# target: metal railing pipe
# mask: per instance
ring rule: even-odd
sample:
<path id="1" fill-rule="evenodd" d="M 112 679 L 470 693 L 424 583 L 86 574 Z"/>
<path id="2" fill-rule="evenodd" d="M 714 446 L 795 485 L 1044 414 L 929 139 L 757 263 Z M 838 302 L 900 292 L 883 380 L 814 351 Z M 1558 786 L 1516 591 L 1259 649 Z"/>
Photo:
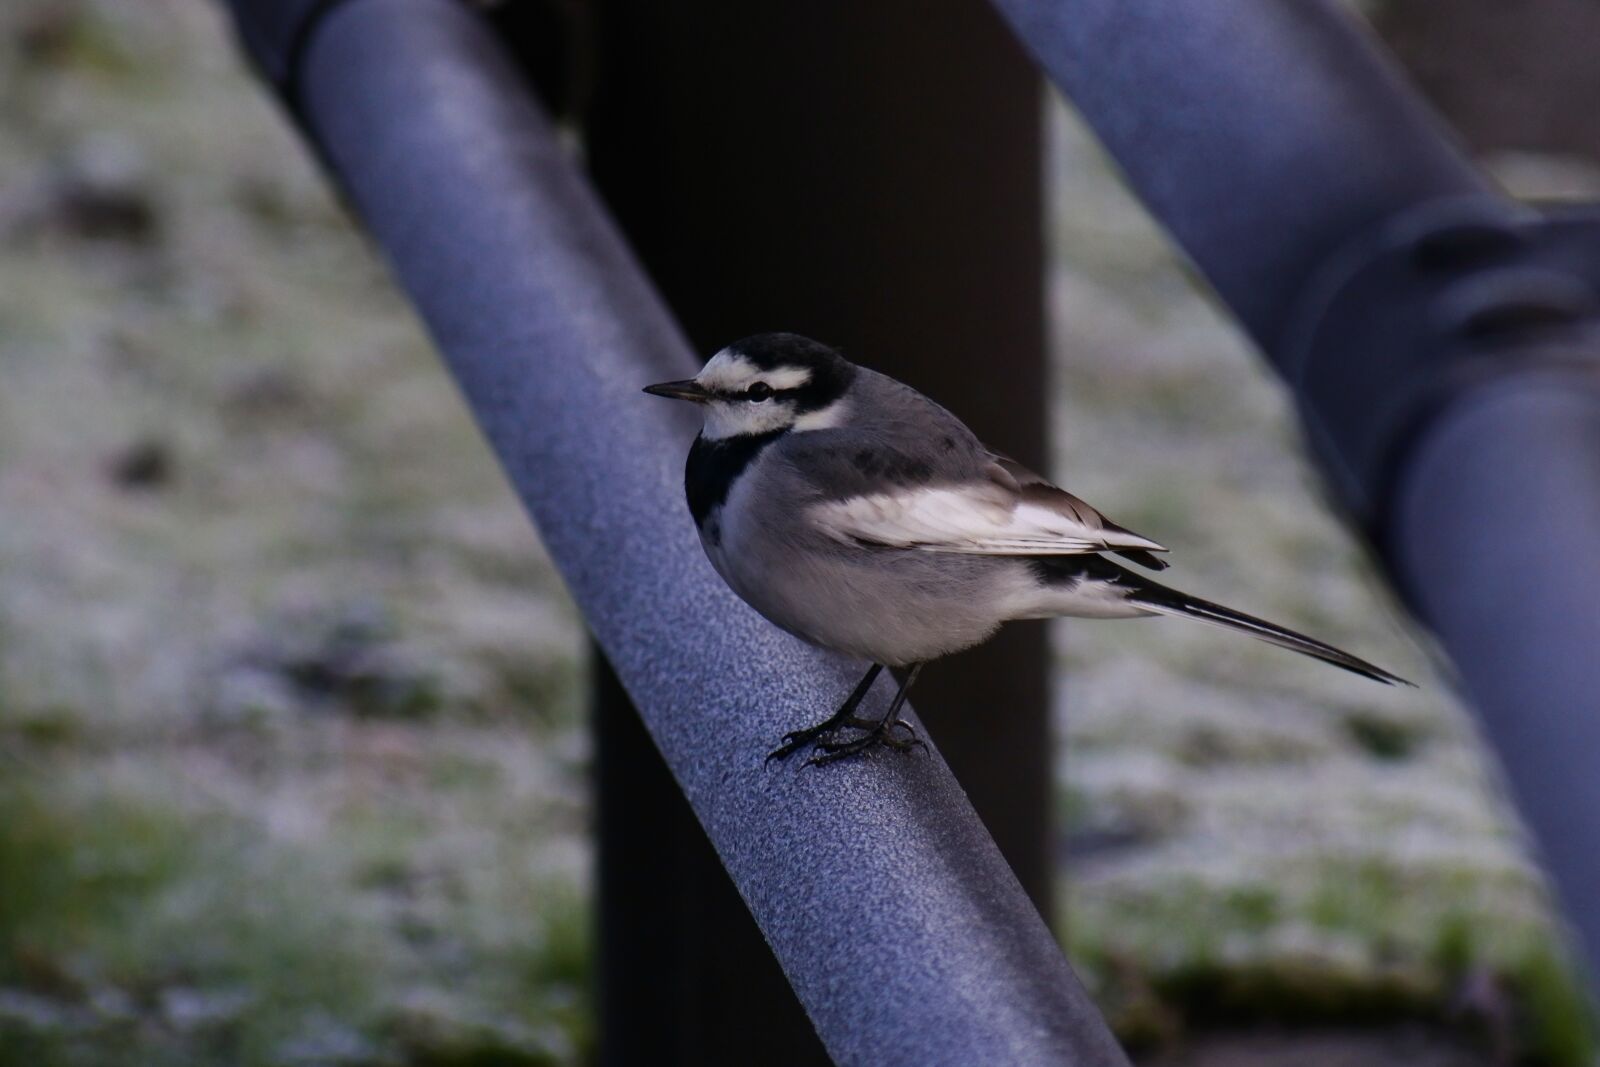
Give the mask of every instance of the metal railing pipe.
<path id="1" fill-rule="evenodd" d="M 1336 0 L 993 0 L 1050 76 L 1088 121 L 1153 215 L 1167 228 L 1258 342 L 1271 350 L 1315 269 L 1347 240 L 1407 206 L 1430 199 L 1485 193 L 1491 187 L 1448 141 L 1439 122 L 1403 85 L 1395 71 Z"/>
<path id="2" fill-rule="evenodd" d="M 779 633 L 733 597 L 705 562 L 681 498 L 682 457 L 694 430 L 683 415 L 640 394 L 641 384 L 691 372 L 696 362 L 493 36 L 466 6 L 449 0 L 348 0 L 318 7 L 314 32 L 301 32 L 286 91 L 303 122 L 415 304 L 579 605 L 834 1059 L 848 1064 L 1125 1063 L 1125 1058 L 940 757 L 871 759 L 814 770 L 763 763 L 774 738 L 835 704 L 850 687 L 854 668 Z M 231 0 L 247 26 L 267 0 Z"/>
<path id="3" fill-rule="evenodd" d="M 1600 629 L 1600 365 L 1600 345 L 1590 342 L 1587 367 L 1540 366 L 1482 389 L 1441 414 L 1413 452 L 1397 496 L 1390 555 L 1452 654 L 1504 767 L 1523 818 L 1535 832 L 1541 857 L 1556 883 L 1583 946 L 1591 974 L 1600 974 Z"/>
<path id="4" fill-rule="evenodd" d="M 1312 445 L 1341 500 L 1371 536 L 1395 583 L 1455 660 L 1580 934 L 1592 969 L 1600 960 L 1600 657 L 1600 328 L 1600 219 L 1545 217 L 1494 193 L 1344 5 L 1330 0 L 1060 0 L 993 0 L 1106 144 L 1136 190 L 1290 382 Z"/>

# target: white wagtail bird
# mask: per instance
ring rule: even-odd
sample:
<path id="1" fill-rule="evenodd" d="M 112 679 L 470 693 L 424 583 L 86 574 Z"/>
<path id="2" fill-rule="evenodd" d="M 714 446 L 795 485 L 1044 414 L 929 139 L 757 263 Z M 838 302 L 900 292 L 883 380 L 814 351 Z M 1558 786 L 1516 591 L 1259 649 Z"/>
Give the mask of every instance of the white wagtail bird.
<path id="1" fill-rule="evenodd" d="M 1213 623 L 1388 684 L 1408 682 L 1347 652 L 1274 624 L 1158 584 L 1109 558 L 1113 555 L 1154 571 L 1166 568 L 1163 545 L 1112 522 L 1091 506 L 981 442 L 955 415 L 905 384 L 850 362 L 826 345 L 795 334 L 773 333 L 744 338 L 714 355 L 695 378 L 647 386 L 645 392 L 700 404 L 706 416 L 685 468 L 688 505 L 711 565 L 737 594 L 775 625 L 815 645 L 871 661 L 870 669 L 832 717 L 788 734 L 769 758 L 784 758 L 813 742 L 820 751 L 807 763 L 822 764 L 880 745 L 904 750 L 921 742 L 898 714 L 923 663 L 983 643 L 1006 621 L 1064 616 L 1110 619 L 1167 614 Z M 854 713 L 884 666 L 906 670 L 886 715 L 875 721 Z"/>

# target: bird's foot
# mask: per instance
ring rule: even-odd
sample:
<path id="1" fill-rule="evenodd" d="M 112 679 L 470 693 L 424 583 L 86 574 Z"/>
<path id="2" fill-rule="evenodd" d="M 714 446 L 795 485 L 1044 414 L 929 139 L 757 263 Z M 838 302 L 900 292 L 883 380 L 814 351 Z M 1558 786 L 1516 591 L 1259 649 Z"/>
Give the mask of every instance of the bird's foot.
<path id="1" fill-rule="evenodd" d="M 830 719 L 811 727 L 789 732 L 784 735 L 782 744 L 767 755 L 766 761 L 783 760 L 817 739 L 832 732 L 844 723 L 835 717 Z"/>
<path id="2" fill-rule="evenodd" d="M 892 720 L 870 722 L 854 721 L 846 724 L 867 730 L 862 736 L 845 741 L 822 741 L 815 746 L 822 751 L 805 762 L 807 766 L 822 766 L 881 746 L 897 751 L 909 751 L 919 747 L 927 749 L 926 742 L 918 736 L 915 727 L 903 717 Z M 905 736 L 896 736 L 896 728 L 904 729 Z"/>
<path id="3" fill-rule="evenodd" d="M 783 744 L 766 756 L 767 761 L 782 760 L 821 738 L 827 737 L 844 728 L 851 728 L 869 731 L 875 730 L 882 725 L 879 720 L 862 719 L 853 715 L 836 715 L 811 727 L 786 733 L 783 737 Z"/>
<path id="4" fill-rule="evenodd" d="M 921 669 L 920 663 L 911 667 L 884 716 L 877 719 L 865 719 L 854 714 L 884 666 L 874 663 L 836 712 L 826 720 L 813 726 L 785 734 L 781 745 L 766 756 L 768 761 L 785 759 L 802 748 L 814 744 L 820 752 L 807 761 L 806 765 L 822 765 L 862 752 L 879 745 L 900 751 L 927 746 L 917 735 L 911 723 L 897 714 L 904 704 L 907 691 Z M 862 730 L 861 736 L 842 741 L 832 739 L 840 729 Z M 896 729 L 902 729 L 906 736 L 896 736 Z"/>

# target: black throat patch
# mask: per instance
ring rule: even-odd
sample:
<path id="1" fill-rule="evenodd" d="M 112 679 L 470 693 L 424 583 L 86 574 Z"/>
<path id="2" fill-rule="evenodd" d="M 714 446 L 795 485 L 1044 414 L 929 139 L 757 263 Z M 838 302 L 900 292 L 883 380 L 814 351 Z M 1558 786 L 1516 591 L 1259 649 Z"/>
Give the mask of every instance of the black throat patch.
<path id="1" fill-rule="evenodd" d="M 764 448 L 786 433 L 786 428 L 762 434 L 739 436 L 716 440 L 697 437 L 689 453 L 685 473 L 685 488 L 690 511 L 697 526 L 703 526 L 708 516 L 725 502 L 733 482 L 754 460 Z"/>

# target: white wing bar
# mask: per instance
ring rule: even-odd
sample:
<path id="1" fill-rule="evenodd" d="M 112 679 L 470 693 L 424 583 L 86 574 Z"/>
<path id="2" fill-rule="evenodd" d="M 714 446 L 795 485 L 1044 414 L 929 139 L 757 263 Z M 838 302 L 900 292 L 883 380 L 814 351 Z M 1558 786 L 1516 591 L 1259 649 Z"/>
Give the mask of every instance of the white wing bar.
<path id="1" fill-rule="evenodd" d="M 1161 544 L 1117 527 L 1108 529 L 1093 521 L 1100 516 L 1088 508 L 1090 521 L 1008 491 L 997 485 L 978 485 L 931 487 L 860 496 L 811 506 L 810 519 L 835 539 L 926 551 L 989 555 L 1049 555 L 1090 553 L 1119 549 L 1166 551 Z"/>

